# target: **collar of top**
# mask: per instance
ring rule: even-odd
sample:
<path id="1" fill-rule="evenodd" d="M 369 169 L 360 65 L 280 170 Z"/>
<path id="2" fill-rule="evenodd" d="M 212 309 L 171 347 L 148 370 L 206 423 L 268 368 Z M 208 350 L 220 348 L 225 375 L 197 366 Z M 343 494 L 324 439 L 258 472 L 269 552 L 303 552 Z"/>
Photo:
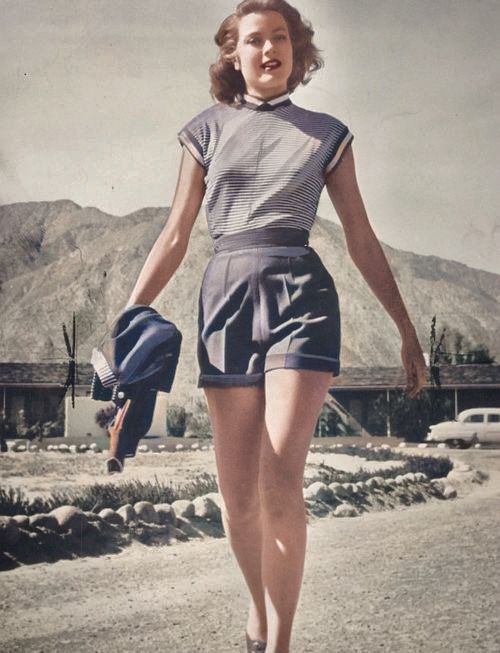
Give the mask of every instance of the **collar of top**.
<path id="1" fill-rule="evenodd" d="M 244 94 L 244 106 L 251 109 L 259 111 L 271 111 L 280 106 L 285 106 L 291 104 L 291 101 L 289 97 L 289 92 L 287 92 L 277 97 L 266 101 L 253 96 L 252 95 Z"/>

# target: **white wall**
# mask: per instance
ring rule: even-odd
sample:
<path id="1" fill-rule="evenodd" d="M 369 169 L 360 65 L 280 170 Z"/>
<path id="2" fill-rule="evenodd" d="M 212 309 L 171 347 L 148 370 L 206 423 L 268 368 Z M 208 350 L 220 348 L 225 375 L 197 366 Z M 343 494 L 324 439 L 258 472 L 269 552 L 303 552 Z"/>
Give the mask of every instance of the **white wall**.
<path id="1" fill-rule="evenodd" d="M 71 398 L 66 397 L 65 402 L 65 437 L 85 437 L 89 432 L 94 436 L 106 436 L 106 431 L 98 426 L 95 421 L 95 416 L 96 412 L 111 402 L 97 401 L 89 397 L 76 397 L 74 409 L 71 404 Z M 166 408 L 168 401 L 168 397 L 166 393 L 158 393 L 151 428 L 146 435 L 167 435 L 166 426 Z"/>

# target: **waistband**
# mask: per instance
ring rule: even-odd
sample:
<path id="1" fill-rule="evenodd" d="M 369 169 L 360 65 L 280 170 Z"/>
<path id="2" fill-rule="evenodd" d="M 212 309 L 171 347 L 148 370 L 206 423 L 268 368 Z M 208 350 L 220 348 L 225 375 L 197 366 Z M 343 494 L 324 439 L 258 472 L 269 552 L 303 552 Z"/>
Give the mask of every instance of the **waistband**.
<path id="1" fill-rule="evenodd" d="M 302 229 L 293 229 L 286 227 L 273 227 L 248 230 L 232 234 L 223 235 L 217 238 L 214 242 L 214 253 L 226 251 L 233 251 L 255 247 L 289 246 L 294 247 L 307 246 L 309 239 L 309 232 Z"/>

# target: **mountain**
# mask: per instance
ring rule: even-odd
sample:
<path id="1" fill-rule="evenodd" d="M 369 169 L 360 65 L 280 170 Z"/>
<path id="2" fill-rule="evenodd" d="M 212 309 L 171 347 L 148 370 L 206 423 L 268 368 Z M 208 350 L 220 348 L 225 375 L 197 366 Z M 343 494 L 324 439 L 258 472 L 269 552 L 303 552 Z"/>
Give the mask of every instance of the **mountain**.
<path id="1" fill-rule="evenodd" d="M 115 317 L 124 306 L 147 254 L 168 217 L 168 208 L 145 208 L 125 216 L 112 216 L 92 207 L 81 207 L 69 200 L 0 205 L 0 361 L 66 361 L 62 323 L 70 324 L 74 310 L 77 321 L 78 361 L 89 361 L 92 348 L 98 345 Z M 498 360 L 500 353 L 500 276 L 433 256 L 422 256 L 383 245 L 423 345 L 427 351 L 432 316 L 437 315 L 438 327 L 445 323 L 478 343 L 485 343 Z M 341 303 L 343 340 L 342 363 L 347 366 L 399 365 L 399 342 L 397 330 L 348 256 L 342 229 L 334 223 L 318 217 L 311 236 L 311 244 L 318 252 L 335 280 Z M 212 251 L 204 215 L 200 215 L 195 224 L 186 257 L 176 274 L 154 305 L 163 315 L 177 324 L 183 334 L 183 348 L 172 396 L 192 396 L 195 391 L 197 376 L 196 349 L 196 323 L 198 292 L 203 271 Z"/>

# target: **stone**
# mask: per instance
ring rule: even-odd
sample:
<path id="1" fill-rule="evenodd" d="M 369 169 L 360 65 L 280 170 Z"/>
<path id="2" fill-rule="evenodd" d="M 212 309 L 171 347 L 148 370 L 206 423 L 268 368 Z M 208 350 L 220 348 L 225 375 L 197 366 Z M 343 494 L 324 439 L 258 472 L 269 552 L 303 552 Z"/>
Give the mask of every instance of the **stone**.
<path id="1" fill-rule="evenodd" d="M 343 490 L 341 483 L 337 482 L 333 482 L 328 485 L 328 486 L 332 491 L 335 495 L 341 495 Z"/>
<path id="2" fill-rule="evenodd" d="M 53 515 L 47 514 L 42 513 L 29 516 L 29 523 L 30 527 L 37 528 L 45 528 L 45 529 L 57 532 L 59 530 L 59 526 L 57 520 Z"/>
<path id="3" fill-rule="evenodd" d="M 36 444 L 30 444 L 28 448 L 28 451 L 31 452 L 38 452 L 39 450 L 39 446 Z"/>
<path id="4" fill-rule="evenodd" d="M 57 450 L 62 453 L 69 453 L 70 451 L 69 445 L 66 444 L 66 443 L 62 443 L 57 446 Z"/>
<path id="5" fill-rule="evenodd" d="M 181 451 L 185 449 L 184 445 L 182 444 L 178 444 L 175 446 L 175 450 L 177 451 Z"/>
<path id="6" fill-rule="evenodd" d="M 365 482 L 365 486 L 369 489 L 376 489 L 380 487 L 380 484 L 377 478 L 378 477 L 371 477 Z"/>
<path id="7" fill-rule="evenodd" d="M 205 496 L 214 502 L 220 510 L 222 510 L 224 503 L 223 498 L 221 493 L 217 492 L 209 492 L 211 493 L 207 493 L 203 496 Z"/>
<path id="8" fill-rule="evenodd" d="M 437 448 L 442 449 L 448 448 L 447 447 L 446 443 L 442 442 L 441 442 L 437 444 Z"/>
<path id="9" fill-rule="evenodd" d="M 480 444 L 482 443 L 477 442 L 479 443 L 475 443 L 474 446 L 475 449 L 480 449 L 482 445 Z"/>
<path id="10" fill-rule="evenodd" d="M 404 475 L 397 475 L 394 480 L 397 485 L 406 486 L 407 484 L 407 480 Z"/>
<path id="11" fill-rule="evenodd" d="M 159 520 L 158 516 L 152 503 L 147 501 L 140 501 L 134 504 L 134 509 L 137 515 L 138 519 L 145 523 L 158 524 Z"/>
<path id="12" fill-rule="evenodd" d="M 137 451 L 140 453 L 146 453 L 150 451 L 150 449 L 148 445 L 144 444 L 138 446 Z"/>
<path id="13" fill-rule="evenodd" d="M 373 448 L 373 443 L 369 442 L 366 445 L 366 449 L 370 449 Z"/>
<path id="14" fill-rule="evenodd" d="M 359 515 L 358 510 L 353 506 L 347 503 L 343 503 L 336 507 L 333 513 L 333 516 L 342 518 L 347 517 L 355 517 Z"/>
<path id="15" fill-rule="evenodd" d="M 422 442 L 417 445 L 420 449 L 426 448 L 428 447 L 428 443 L 424 442 Z"/>
<path id="16" fill-rule="evenodd" d="M 134 508 L 131 504 L 126 504 L 117 509 L 116 513 L 121 516 L 125 525 L 127 525 L 132 522 L 137 520 L 137 515 Z"/>
<path id="17" fill-rule="evenodd" d="M 171 504 L 165 503 L 160 504 L 155 504 L 154 508 L 158 516 L 158 522 L 160 525 L 171 524 L 175 526 L 177 519 L 176 513 Z"/>
<path id="18" fill-rule="evenodd" d="M 400 448 L 405 448 L 407 447 L 407 443 L 403 441 L 404 442 L 400 442 L 398 446 Z"/>
<path id="19" fill-rule="evenodd" d="M 367 488 L 367 483 L 363 481 L 360 481 L 354 484 L 355 492 L 358 493 L 362 493 L 367 491 L 368 487 Z"/>
<path id="20" fill-rule="evenodd" d="M 115 511 L 109 508 L 105 508 L 98 513 L 100 518 L 107 523 L 119 526 L 123 526 L 124 524 L 123 517 Z"/>
<path id="21" fill-rule="evenodd" d="M 303 490 L 303 495 L 305 499 L 310 500 L 322 501 L 327 503 L 331 503 L 334 498 L 334 494 L 331 488 L 328 487 L 328 485 L 320 481 L 318 481 L 311 484 Z"/>
<path id="22" fill-rule="evenodd" d="M 71 445 L 69 445 L 69 452 L 72 454 L 76 454 L 78 453 L 78 449 L 77 445 L 73 444 Z"/>
<path id="23" fill-rule="evenodd" d="M 101 517 L 98 514 L 91 511 L 84 511 L 84 513 L 89 523 L 99 523 L 103 521 Z"/>
<path id="24" fill-rule="evenodd" d="M 446 485 L 443 492 L 443 497 L 446 499 L 453 499 L 457 497 L 457 491 L 454 487 L 450 485 Z"/>
<path id="25" fill-rule="evenodd" d="M 19 515 L 15 515 L 13 518 L 16 522 L 19 527 L 21 528 L 25 528 L 29 527 L 29 515 L 20 514 Z"/>
<path id="26" fill-rule="evenodd" d="M 167 450 L 167 449 L 166 445 L 162 444 L 159 444 L 157 448 L 159 452 L 163 452 Z"/>
<path id="27" fill-rule="evenodd" d="M 414 483 L 416 482 L 416 478 L 414 473 L 410 472 L 407 473 L 402 476 L 409 482 L 407 483 Z"/>
<path id="28" fill-rule="evenodd" d="M 221 513 L 220 509 L 213 499 L 206 495 L 202 495 L 194 499 L 193 503 L 195 516 L 206 519 L 219 519 Z"/>
<path id="29" fill-rule="evenodd" d="M 14 444 L 13 448 L 12 446 L 12 451 L 17 452 L 25 452 L 27 449 L 26 445 L 20 443 L 18 444 Z"/>
<path id="30" fill-rule="evenodd" d="M 89 448 L 87 444 L 81 443 L 83 444 L 78 445 L 78 452 L 82 453 L 87 451 Z"/>
<path id="31" fill-rule="evenodd" d="M 192 501 L 180 499 L 175 501 L 171 504 L 173 509 L 175 513 L 178 517 L 189 518 L 195 516 L 195 509 Z"/>
<path id="32" fill-rule="evenodd" d="M 19 527 L 15 519 L 9 516 L 0 516 L 0 550 L 4 550 L 13 546 L 17 543 L 20 537 Z"/>
<path id="33" fill-rule="evenodd" d="M 91 445 L 90 443 L 89 449 L 95 453 L 100 453 L 101 451 L 100 447 L 96 444 L 98 443 L 92 443 Z"/>
<path id="34" fill-rule="evenodd" d="M 49 514 L 54 516 L 56 519 L 60 530 L 65 531 L 71 530 L 75 532 L 81 532 L 86 529 L 88 522 L 87 518 L 83 511 L 76 507 L 71 505 L 65 505 L 52 510 Z"/>
<path id="35" fill-rule="evenodd" d="M 445 488 L 448 484 L 446 478 L 435 478 L 431 480 L 431 486 L 435 488 L 440 494 L 443 494 Z"/>
<path id="36" fill-rule="evenodd" d="M 416 472 L 415 474 L 415 478 L 417 482 L 427 482 L 428 480 L 428 478 L 426 474 L 422 472 Z"/>

